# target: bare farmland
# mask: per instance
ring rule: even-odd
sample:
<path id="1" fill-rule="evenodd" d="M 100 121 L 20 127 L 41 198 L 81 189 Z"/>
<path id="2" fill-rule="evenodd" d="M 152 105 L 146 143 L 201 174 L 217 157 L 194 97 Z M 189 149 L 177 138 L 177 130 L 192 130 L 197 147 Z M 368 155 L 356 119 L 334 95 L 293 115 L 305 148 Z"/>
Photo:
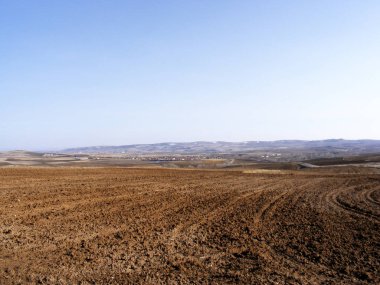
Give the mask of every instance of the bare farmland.
<path id="1" fill-rule="evenodd" d="M 380 220 L 380 175 L 375 173 L 347 173 L 331 169 L 321 172 L 315 169 L 304 172 L 256 172 L 187 170 L 102 168 L 0 168 L 0 284 L 34 283 L 51 284 L 81 283 L 88 284 L 254 284 L 379 284 Z"/>

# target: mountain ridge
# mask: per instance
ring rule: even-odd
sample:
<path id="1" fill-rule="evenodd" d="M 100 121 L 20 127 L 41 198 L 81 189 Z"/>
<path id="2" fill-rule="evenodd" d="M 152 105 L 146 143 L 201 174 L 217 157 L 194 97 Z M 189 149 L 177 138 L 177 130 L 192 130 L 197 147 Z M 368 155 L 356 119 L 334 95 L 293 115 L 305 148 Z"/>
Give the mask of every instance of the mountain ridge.
<path id="1" fill-rule="evenodd" d="M 246 152 L 264 150 L 300 150 L 313 149 L 311 150 L 326 149 L 335 150 L 343 152 L 347 151 L 356 153 L 375 152 L 380 152 L 380 140 L 363 139 L 357 140 L 333 139 L 326 139 L 324 140 L 286 140 L 264 141 L 245 141 L 239 142 L 217 141 L 172 142 L 167 142 L 148 144 L 133 144 L 113 146 L 111 145 L 68 148 L 61 151 L 65 153 L 125 153 L 130 154 L 134 153 L 139 154 L 166 153 L 193 154 L 200 153 L 204 154 L 211 153 L 229 153 Z"/>

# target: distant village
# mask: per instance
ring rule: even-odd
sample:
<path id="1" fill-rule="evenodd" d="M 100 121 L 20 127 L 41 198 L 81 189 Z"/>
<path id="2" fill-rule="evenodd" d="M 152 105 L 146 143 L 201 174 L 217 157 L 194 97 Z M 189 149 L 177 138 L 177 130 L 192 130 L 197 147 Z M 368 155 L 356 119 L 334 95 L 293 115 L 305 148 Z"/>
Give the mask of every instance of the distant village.
<path id="1" fill-rule="evenodd" d="M 224 159 L 223 155 L 190 155 L 168 154 L 152 154 L 148 155 L 144 154 L 122 154 L 124 153 L 116 154 L 73 154 L 67 155 L 69 154 L 53 153 L 45 153 L 42 157 L 50 158 L 54 158 L 65 157 L 69 156 L 72 158 L 79 160 L 90 160 L 111 159 L 109 158 L 116 159 L 143 161 L 194 161 L 213 159 L 212 160 Z"/>

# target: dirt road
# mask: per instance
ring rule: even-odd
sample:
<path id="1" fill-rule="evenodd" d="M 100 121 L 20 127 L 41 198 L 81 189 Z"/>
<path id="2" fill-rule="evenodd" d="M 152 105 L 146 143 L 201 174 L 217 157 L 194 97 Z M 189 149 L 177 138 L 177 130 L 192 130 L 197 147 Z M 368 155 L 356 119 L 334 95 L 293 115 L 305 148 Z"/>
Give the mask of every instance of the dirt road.
<path id="1" fill-rule="evenodd" d="M 280 174 L 219 171 L 195 171 L 155 169 L 79 168 L 0 168 L 0 284 L 34 283 L 53 284 L 276 284 L 380 284 L 380 174 L 350 174 L 318 172 Z"/>

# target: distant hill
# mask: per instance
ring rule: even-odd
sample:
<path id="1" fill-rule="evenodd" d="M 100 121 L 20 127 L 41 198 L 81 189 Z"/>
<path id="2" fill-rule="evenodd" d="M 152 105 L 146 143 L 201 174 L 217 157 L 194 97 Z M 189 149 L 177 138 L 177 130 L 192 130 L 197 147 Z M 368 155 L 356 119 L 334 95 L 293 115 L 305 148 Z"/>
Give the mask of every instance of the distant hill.
<path id="1" fill-rule="evenodd" d="M 120 153 L 133 154 L 190 154 L 243 153 L 262 151 L 297 151 L 334 152 L 352 154 L 371 153 L 380 152 L 380 140 L 355 140 L 330 139 L 326 140 L 313 140 L 313 141 L 299 140 L 256 141 L 234 142 L 219 141 L 215 142 L 202 141 L 194 142 L 176 143 L 172 142 L 151 144 L 139 144 L 116 146 L 99 146 L 72 148 L 63 150 L 64 153 L 84 153 L 88 154 L 95 153 L 101 153 L 118 154 Z"/>

